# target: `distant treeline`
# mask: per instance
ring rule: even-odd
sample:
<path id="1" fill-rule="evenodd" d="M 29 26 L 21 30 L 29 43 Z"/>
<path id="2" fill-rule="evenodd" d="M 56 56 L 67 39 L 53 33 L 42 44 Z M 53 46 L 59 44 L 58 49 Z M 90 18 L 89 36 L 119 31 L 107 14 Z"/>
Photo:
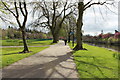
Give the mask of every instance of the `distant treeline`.
<path id="1" fill-rule="evenodd" d="M 6 28 L 8 29 L 1 29 L 0 27 L 0 30 L 2 34 L 0 37 L 2 37 L 2 39 L 21 39 L 22 37 L 22 35 L 19 29 L 11 27 Z M 34 29 L 33 30 L 27 29 L 26 30 L 26 38 L 29 39 L 50 39 L 51 38 L 51 34 L 49 33 L 45 33 L 38 31 Z"/>
<path id="2" fill-rule="evenodd" d="M 120 31 L 119 33 L 116 29 L 114 34 L 109 33 L 105 34 L 102 33 L 96 36 L 93 36 L 87 35 L 83 37 L 83 42 L 94 43 L 98 44 L 96 43 L 106 44 L 116 45 L 120 45 Z"/>

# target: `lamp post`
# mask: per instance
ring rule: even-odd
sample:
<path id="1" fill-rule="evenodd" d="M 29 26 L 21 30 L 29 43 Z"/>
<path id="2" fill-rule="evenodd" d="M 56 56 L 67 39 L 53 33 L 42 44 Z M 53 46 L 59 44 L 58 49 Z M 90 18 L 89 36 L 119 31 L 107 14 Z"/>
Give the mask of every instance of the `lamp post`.
<path id="1" fill-rule="evenodd" d="M 70 35 L 72 35 L 72 45 L 74 48 L 74 27 L 71 33 L 70 31 Z"/>
<path id="2" fill-rule="evenodd" d="M 73 38 L 72 45 L 74 48 L 74 27 L 73 30 Z"/>
<path id="3" fill-rule="evenodd" d="M 70 43 L 70 39 L 71 33 L 71 27 L 70 30 L 68 34 L 68 43 Z"/>

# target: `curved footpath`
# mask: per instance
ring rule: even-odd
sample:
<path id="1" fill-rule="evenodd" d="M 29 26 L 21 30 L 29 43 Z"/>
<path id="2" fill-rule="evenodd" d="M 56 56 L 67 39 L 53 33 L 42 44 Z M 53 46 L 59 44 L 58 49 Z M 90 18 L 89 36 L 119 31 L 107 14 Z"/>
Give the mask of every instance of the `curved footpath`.
<path id="1" fill-rule="evenodd" d="M 27 58 L 25 58 L 17 62 L 16 62 L 13 64 L 2 69 L 2 77 L 5 78 L 76 78 L 74 79 L 78 80 L 78 74 L 76 70 L 75 63 L 74 64 L 72 54 L 71 50 L 72 51 L 67 44 L 67 46 L 65 46 L 63 41 L 59 41 L 59 43 L 54 45 L 52 45 L 48 48 L 38 53 Z"/>

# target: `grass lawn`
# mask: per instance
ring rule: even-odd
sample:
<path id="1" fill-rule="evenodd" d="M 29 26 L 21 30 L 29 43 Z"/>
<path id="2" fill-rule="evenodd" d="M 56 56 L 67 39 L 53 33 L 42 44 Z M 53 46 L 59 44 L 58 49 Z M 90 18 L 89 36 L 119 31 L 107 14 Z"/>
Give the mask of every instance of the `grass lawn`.
<path id="1" fill-rule="evenodd" d="M 81 78 L 118 78 L 118 54 L 120 54 L 120 53 L 108 50 L 108 49 L 98 47 L 89 45 L 87 44 L 82 45 L 85 46 L 83 47 L 89 50 L 81 50 L 74 52 L 73 57 L 74 55 L 74 60 L 76 64 L 80 79 Z M 73 45 L 69 44 L 72 49 L 71 45 L 72 46 Z"/>
<path id="2" fill-rule="evenodd" d="M 21 54 L 17 52 L 21 52 L 23 49 L 24 48 L 20 48 L 16 47 L 18 48 L 2 48 L 2 66 L 0 66 L 0 68 L 3 67 L 7 66 L 17 61 L 32 55 L 41 51 L 44 49 L 49 48 L 47 47 L 29 47 L 29 50 L 33 52 L 29 53 L 23 53 Z M 0 57 L 1 57 L 1 56 L 0 55 Z"/>
<path id="3" fill-rule="evenodd" d="M 47 45 L 51 45 L 52 41 L 53 40 L 45 40 L 41 41 L 40 39 L 31 39 L 27 40 L 28 47 L 29 46 L 38 46 Z M 22 40 L 16 39 L 11 40 L 13 39 L 7 39 L 9 40 L 1 40 L 2 42 L 2 46 L 23 46 L 23 44 Z"/>

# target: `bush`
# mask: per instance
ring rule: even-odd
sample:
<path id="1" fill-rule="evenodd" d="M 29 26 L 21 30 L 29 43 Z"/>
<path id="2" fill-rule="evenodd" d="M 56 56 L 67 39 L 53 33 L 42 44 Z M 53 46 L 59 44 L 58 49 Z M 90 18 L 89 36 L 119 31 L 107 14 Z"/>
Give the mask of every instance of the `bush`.
<path id="1" fill-rule="evenodd" d="M 120 39 L 120 32 L 116 32 L 118 33 L 115 33 L 114 38 L 116 39 Z"/>
<path id="2" fill-rule="evenodd" d="M 102 35 L 102 38 L 108 38 L 114 35 L 111 34 L 109 33 Z"/>

